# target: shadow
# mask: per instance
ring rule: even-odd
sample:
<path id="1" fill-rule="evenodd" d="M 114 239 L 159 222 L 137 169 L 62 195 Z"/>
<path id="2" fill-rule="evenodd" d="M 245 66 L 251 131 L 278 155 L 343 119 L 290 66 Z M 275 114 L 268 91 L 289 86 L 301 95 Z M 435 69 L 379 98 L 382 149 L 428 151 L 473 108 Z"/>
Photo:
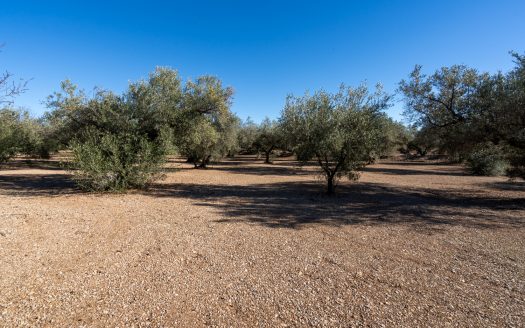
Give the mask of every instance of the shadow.
<path id="1" fill-rule="evenodd" d="M 483 187 L 503 191 L 521 191 L 525 192 L 525 181 L 521 180 L 523 181 L 512 181 L 494 182 L 486 183 L 482 184 Z"/>
<path id="2" fill-rule="evenodd" d="M 269 164 L 264 162 L 266 158 L 262 157 L 258 158 L 254 156 L 245 156 L 241 157 L 225 158 L 219 161 L 212 161 L 210 165 L 213 166 L 232 166 L 256 164 L 263 165 L 271 166 L 276 165 L 281 165 L 292 166 L 297 165 L 298 162 L 293 159 L 289 158 L 272 158 Z"/>
<path id="3" fill-rule="evenodd" d="M 302 167 L 297 165 L 283 166 L 269 164 L 265 164 L 260 166 L 247 165 L 241 166 L 229 166 L 229 163 L 223 163 L 225 164 L 214 165 L 210 166 L 210 169 L 230 173 L 261 176 L 266 175 L 282 176 L 299 175 L 311 175 L 315 173 L 310 171 L 303 170 Z"/>
<path id="4" fill-rule="evenodd" d="M 417 170 L 417 169 L 392 168 L 376 167 L 371 167 L 369 166 L 362 169 L 361 171 L 364 172 L 376 173 L 394 175 L 432 175 L 455 176 L 466 176 L 470 175 L 465 171 L 461 171 L 460 169 L 455 169 L 439 171 L 426 169 Z M 395 165 L 399 165 L 397 162 Z"/>
<path id="5" fill-rule="evenodd" d="M 192 199 L 196 206 L 207 207 L 219 212 L 223 218 L 217 222 L 256 224 L 267 227 L 299 229 L 306 226 L 321 225 L 339 226 L 346 225 L 406 225 L 429 233 L 441 231 L 448 226 L 457 226 L 481 228 L 520 228 L 525 226 L 525 193 L 508 193 L 503 197 L 484 192 L 472 194 L 465 190 L 395 187 L 397 186 L 359 182 L 340 185 L 334 197 L 329 197 L 324 194 L 322 185 L 313 180 L 302 182 L 283 182 L 247 185 L 205 184 L 186 183 L 180 184 L 158 183 L 151 186 L 148 190 L 138 192 L 150 197 L 166 197 Z M 82 193 L 66 173 L 37 174 L 19 174 L 15 171 L 0 176 L 0 194 L 22 196 L 47 196 Z M 210 168 L 228 173 L 239 173 L 253 175 L 287 175 L 294 174 L 292 165 L 248 165 L 242 166 L 232 165 L 228 163 Z M 447 168 L 442 171 L 408 170 L 395 168 L 368 167 L 364 171 L 391 174 L 434 174 L 451 175 L 458 174 Z M 486 186 L 503 190 L 521 190 L 522 184 L 498 182 Z M 315 174 L 302 171 L 299 174 Z"/>
<path id="6" fill-rule="evenodd" d="M 515 227 L 524 227 L 525 219 L 517 211 L 525 210 L 525 197 L 509 199 L 478 197 L 470 197 L 454 194 L 446 190 L 439 193 L 423 189 L 400 189 L 372 183 L 359 183 L 347 186 L 340 186 L 335 197 L 324 196 L 319 184 L 294 182 L 246 186 L 183 184 L 159 184 L 152 187 L 147 194 L 154 197 L 189 198 L 195 200 L 195 205 L 214 208 L 226 217 L 217 222 L 228 223 L 236 222 L 254 224 L 275 228 L 288 228 L 297 229 L 305 226 L 318 224 L 335 226 L 348 225 L 379 225 L 390 224 L 407 225 L 430 232 L 441 230 L 445 226 L 458 226 L 482 228 Z"/>
<path id="7" fill-rule="evenodd" d="M 460 165 L 449 161 L 445 161 L 439 160 L 440 161 L 422 160 L 380 160 L 376 163 L 384 165 L 407 166 L 449 166 L 454 165 L 458 166 Z"/>
<path id="8" fill-rule="evenodd" d="M 28 159 L 18 159 L 0 164 L 0 170 L 24 170 L 31 169 L 52 170 L 63 170 L 61 162 L 57 160 L 50 160 Z"/>
<path id="9" fill-rule="evenodd" d="M 69 175 L 65 174 L 10 174 L 8 175 L 0 175 L 0 194 L 5 195 L 28 196 L 48 196 L 70 194 L 82 192 L 74 184 Z"/>

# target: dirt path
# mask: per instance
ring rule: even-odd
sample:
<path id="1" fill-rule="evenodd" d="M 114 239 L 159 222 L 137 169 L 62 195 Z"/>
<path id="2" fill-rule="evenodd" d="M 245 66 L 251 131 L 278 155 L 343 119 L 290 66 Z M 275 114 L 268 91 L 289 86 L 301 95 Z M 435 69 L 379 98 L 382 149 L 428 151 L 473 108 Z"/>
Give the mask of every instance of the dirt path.
<path id="1" fill-rule="evenodd" d="M 241 158 L 202 171 L 174 161 L 166 179 L 145 192 L 116 195 L 94 195 L 77 192 L 64 172 L 51 166 L 26 167 L 15 165 L 0 171 L 0 326 L 206 326 L 317 326 L 336 327 L 359 326 L 525 326 L 525 187 L 522 183 L 509 183 L 503 178 L 472 177 L 465 174 L 460 167 L 422 163 L 384 163 L 368 166 L 358 183 L 340 185 L 336 198 L 325 198 L 310 169 L 298 169 L 285 160 L 271 165 L 255 164 L 251 159 Z"/>

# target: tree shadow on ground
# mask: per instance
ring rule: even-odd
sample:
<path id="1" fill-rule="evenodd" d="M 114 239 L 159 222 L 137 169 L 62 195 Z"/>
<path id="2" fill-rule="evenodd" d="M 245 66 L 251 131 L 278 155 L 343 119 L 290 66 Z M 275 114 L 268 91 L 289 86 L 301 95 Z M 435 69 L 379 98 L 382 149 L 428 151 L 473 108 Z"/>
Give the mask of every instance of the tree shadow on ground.
<path id="1" fill-rule="evenodd" d="M 56 160 L 52 160 L 26 159 L 15 159 L 17 160 L 10 161 L 6 163 L 0 163 L 0 170 L 5 170 L 9 171 L 18 170 L 37 169 L 46 170 L 62 170 L 64 169 L 60 161 Z"/>
<path id="2" fill-rule="evenodd" d="M 453 162 L 440 160 L 413 160 L 407 159 L 405 160 L 383 160 L 379 163 L 383 165 L 408 166 L 458 166 L 458 164 Z"/>
<path id="3" fill-rule="evenodd" d="M 317 170 L 313 171 L 307 168 L 312 167 L 317 168 L 317 163 L 307 163 L 305 164 L 289 158 L 283 158 L 275 160 L 272 164 L 268 164 L 264 163 L 264 158 L 258 159 L 253 155 L 243 155 L 242 157 L 226 158 L 219 162 L 211 162 L 206 169 L 229 173 L 249 175 L 266 176 L 270 175 L 279 176 L 304 175 L 309 175 L 316 174 Z M 183 158 L 177 157 L 168 159 L 167 165 L 164 169 L 165 173 L 183 171 L 202 170 L 202 168 L 195 168 Z"/>
<path id="4" fill-rule="evenodd" d="M 525 181 L 521 180 L 512 181 L 508 180 L 510 181 L 491 182 L 482 184 L 483 187 L 503 191 L 521 191 L 525 192 Z"/>
<path id="5" fill-rule="evenodd" d="M 445 226 L 458 226 L 482 228 L 513 227 L 523 227 L 525 222 L 521 211 L 525 210 L 525 198 L 506 199 L 483 197 L 471 197 L 454 194 L 446 190 L 440 191 L 421 189 L 404 189 L 369 183 L 359 183 L 348 186 L 340 186 L 336 197 L 327 197 L 321 192 L 318 184 L 312 183 L 287 182 L 248 186 L 184 184 L 158 184 L 148 191 L 149 195 L 156 197 L 194 198 L 196 205 L 214 208 L 226 217 L 218 221 L 227 223 L 236 222 L 256 224 L 274 228 L 297 228 L 317 224 L 338 226 L 345 225 L 375 225 L 394 224 L 407 225 L 428 230 L 439 230 Z"/>
<path id="6" fill-rule="evenodd" d="M 261 166 L 250 165 L 238 166 L 232 166 L 228 165 L 229 163 L 225 165 L 214 165 L 209 168 L 215 170 L 230 173 L 261 176 L 270 175 L 279 176 L 302 175 L 311 175 L 313 172 L 304 170 L 301 166 L 297 165 L 283 166 L 274 165 L 268 166 L 269 165 Z"/>
<path id="7" fill-rule="evenodd" d="M 5 195 L 28 196 L 51 196 L 60 195 L 82 193 L 76 186 L 70 175 L 63 173 L 64 174 L 55 173 L 53 174 L 18 174 L 0 175 L 0 194 Z"/>
<path id="8" fill-rule="evenodd" d="M 455 176 L 468 176 L 467 172 L 461 170 L 456 168 L 441 171 L 424 169 L 419 170 L 417 169 L 393 168 L 377 167 L 366 167 L 361 170 L 364 172 L 378 173 L 382 174 L 397 175 L 432 175 Z"/>
<path id="9" fill-rule="evenodd" d="M 404 188 L 374 183 L 359 182 L 339 186 L 336 197 L 328 197 L 324 195 L 321 183 L 305 181 L 303 182 L 284 182 L 248 185 L 206 184 L 179 184 L 159 183 L 140 193 L 153 197 L 167 197 L 193 199 L 196 206 L 208 207 L 217 211 L 224 217 L 217 222 L 236 222 L 254 224 L 275 228 L 298 228 L 315 225 L 406 225 L 427 231 L 438 231 L 448 226 L 457 226 L 481 228 L 525 227 L 525 194 L 508 193 L 503 197 L 491 196 L 491 192 L 482 192 L 476 194 L 455 190 L 420 188 Z M 75 185 L 70 175 L 65 173 L 39 174 L 18 174 L 11 170 L 9 174 L 0 174 L 0 194 L 22 196 L 48 196 L 83 193 Z M 226 173 L 233 172 L 257 175 L 271 174 L 276 175 L 291 175 L 292 167 L 272 166 L 249 167 L 245 169 L 224 165 L 223 169 Z M 500 183 L 486 187 L 508 190 L 508 184 Z M 376 168 L 378 173 L 383 172 L 381 168 Z"/>

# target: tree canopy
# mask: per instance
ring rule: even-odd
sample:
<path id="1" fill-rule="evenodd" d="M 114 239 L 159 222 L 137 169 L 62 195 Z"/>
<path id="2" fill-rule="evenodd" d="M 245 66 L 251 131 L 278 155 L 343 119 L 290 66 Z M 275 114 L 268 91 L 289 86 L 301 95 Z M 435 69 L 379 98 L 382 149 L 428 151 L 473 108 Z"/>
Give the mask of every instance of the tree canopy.
<path id="1" fill-rule="evenodd" d="M 306 162 L 314 159 L 318 165 L 327 182 L 327 194 L 333 194 L 338 179 L 345 176 L 354 181 L 359 176 L 358 171 L 368 163 L 374 151 L 378 148 L 381 137 L 381 118 L 385 115 L 381 112 L 388 107 L 391 97 L 383 92 L 379 86 L 374 93 L 370 93 L 365 85 L 355 88 L 341 86 L 340 90 L 334 94 L 323 91 L 319 91 L 312 95 L 307 95 L 300 97 L 289 96 L 281 117 L 281 123 L 299 160 Z"/>
<path id="2" fill-rule="evenodd" d="M 442 68 L 429 77 L 421 73 L 421 66 L 417 66 L 411 74 L 408 81 L 402 80 L 399 88 L 404 96 L 406 107 L 405 115 L 420 128 L 416 136 L 416 141 L 432 144 L 441 151 L 458 160 L 464 160 L 475 154 L 474 158 L 481 160 L 481 156 L 506 160 L 512 165 L 508 172 L 512 176 L 525 176 L 525 132 L 525 57 L 516 53 L 512 53 L 515 63 L 515 68 L 506 74 L 500 73 L 492 74 L 479 72 L 474 69 L 461 65 Z M 484 145 L 488 149 L 480 150 L 480 145 Z M 500 156 L 501 152 L 506 156 Z"/>

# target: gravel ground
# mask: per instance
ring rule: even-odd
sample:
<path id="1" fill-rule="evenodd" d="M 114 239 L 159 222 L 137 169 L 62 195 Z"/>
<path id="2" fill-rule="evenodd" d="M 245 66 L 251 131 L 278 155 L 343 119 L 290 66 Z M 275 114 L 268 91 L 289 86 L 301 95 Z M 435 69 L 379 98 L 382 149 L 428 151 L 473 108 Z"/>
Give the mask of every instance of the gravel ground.
<path id="1" fill-rule="evenodd" d="M 98 195 L 79 192 L 73 186 L 66 173 L 46 163 L 28 165 L 18 162 L 0 170 L 0 327 L 40 326 L 101 327 L 155 326 L 338 327 L 384 326 L 525 327 L 525 187 L 523 182 L 510 182 L 500 177 L 473 177 L 465 174 L 461 167 L 420 162 L 396 162 L 375 164 L 367 168 L 358 183 L 341 182 L 336 198 L 324 197 L 311 168 L 300 169 L 287 160 L 278 160 L 272 165 L 264 165 L 247 158 L 239 158 L 202 171 L 173 160 L 165 179 L 147 191 L 113 195 Z"/>

